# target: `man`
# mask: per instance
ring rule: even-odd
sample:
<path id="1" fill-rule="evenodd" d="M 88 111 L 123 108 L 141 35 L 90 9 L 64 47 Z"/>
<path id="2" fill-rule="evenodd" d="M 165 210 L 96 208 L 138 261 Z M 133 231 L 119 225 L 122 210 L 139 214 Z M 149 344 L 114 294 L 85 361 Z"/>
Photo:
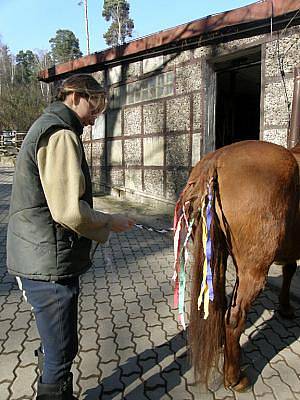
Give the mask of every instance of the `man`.
<path id="1" fill-rule="evenodd" d="M 50 105 L 31 127 L 23 143 L 17 160 L 11 200 L 7 242 L 7 259 L 8 271 L 17 277 L 18 283 L 28 301 L 32 306 L 41 340 L 44 360 L 42 374 L 39 379 L 37 393 L 37 400 L 65 400 L 74 399 L 73 394 L 72 375 L 70 370 L 78 349 L 77 324 L 77 309 L 79 290 L 79 276 L 91 266 L 90 257 L 91 241 L 106 242 L 110 231 L 117 232 L 125 231 L 133 226 L 134 221 L 124 216 L 104 214 L 93 209 L 91 181 L 81 139 L 83 126 L 93 125 L 97 116 L 105 110 L 106 102 L 104 90 L 91 75 L 79 74 L 66 79 L 62 84 L 58 96 L 58 100 Z"/>

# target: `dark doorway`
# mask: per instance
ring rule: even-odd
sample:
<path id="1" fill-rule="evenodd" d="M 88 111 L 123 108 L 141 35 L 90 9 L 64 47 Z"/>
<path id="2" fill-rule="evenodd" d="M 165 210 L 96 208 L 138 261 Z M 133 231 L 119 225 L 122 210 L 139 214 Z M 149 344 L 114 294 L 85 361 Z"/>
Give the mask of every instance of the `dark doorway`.
<path id="1" fill-rule="evenodd" d="M 260 52 L 255 53 L 216 64 L 217 84 L 216 111 L 216 148 L 243 140 L 250 140 L 259 139 L 260 121 L 260 103 L 261 81 L 261 61 Z"/>

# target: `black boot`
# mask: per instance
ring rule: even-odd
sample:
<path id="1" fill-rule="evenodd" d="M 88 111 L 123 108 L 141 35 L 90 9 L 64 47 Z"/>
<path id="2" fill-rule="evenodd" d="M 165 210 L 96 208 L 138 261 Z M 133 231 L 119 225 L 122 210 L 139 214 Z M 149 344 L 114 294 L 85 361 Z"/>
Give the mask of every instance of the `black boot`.
<path id="1" fill-rule="evenodd" d="M 68 377 L 65 381 L 55 384 L 43 384 L 40 378 L 38 382 L 37 393 L 36 400 L 78 400 L 73 395 L 73 376 L 71 372 Z"/>
<path id="2" fill-rule="evenodd" d="M 34 355 L 38 358 L 38 365 L 39 375 L 42 375 L 43 371 L 44 361 L 44 355 L 41 344 L 40 347 L 34 351 Z"/>

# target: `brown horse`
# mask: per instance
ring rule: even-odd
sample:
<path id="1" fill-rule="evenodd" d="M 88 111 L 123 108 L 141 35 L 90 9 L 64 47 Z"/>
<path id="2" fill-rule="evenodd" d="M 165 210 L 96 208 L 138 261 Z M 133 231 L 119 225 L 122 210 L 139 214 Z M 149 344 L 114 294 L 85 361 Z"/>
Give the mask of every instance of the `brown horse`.
<path id="1" fill-rule="evenodd" d="M 296 147 L 290 151 L 278 145 L 259 141 L 245 141 L 224 147 L 205 156 L 193 169 L 187 184 L 178 201 L 176 211 L 189 201 L 188 218 L 195 218 L 193 233 L 194 262 L 192 271 L 192 287 L 189 337 L 192 359 L 197 379 L 207 382 L 211 371 L 218 364 L 222 349 L 224 349 L 224 385 L 239 391 L 244 390 L 249 384 L 247 377 L 242 375 L 240 365 L 240 337 L 245 327 L 246 317 L 249 308 L 264 286 L 270 265 L 274 262 L 283 264 L 283 284 L 280 296 L 280 313 L 290 318 L 294 315 L 289 300 L 289 292 L 291 280 L 296 268 L 296 262 L 300 257 L 299 171 L 300 155 L 300 147 Z M 203 320 L 203 307 L 198 310 L 197 300 L 200 292 L 204 254 L 201 238 L 203 219 L 199 212 L 201 200 L 207 191 L 207 184 L 212 180 L 212 223 L 211 227 L 212 245 L 212 254 L 211 267 L 213 279 L 214 298 L 209 305 L 209 317 Z M 225 287 L 225 276 L 227 259 L 230 254 L 236 269 L 236 280 L 229 307 L 226 306 Z"/>

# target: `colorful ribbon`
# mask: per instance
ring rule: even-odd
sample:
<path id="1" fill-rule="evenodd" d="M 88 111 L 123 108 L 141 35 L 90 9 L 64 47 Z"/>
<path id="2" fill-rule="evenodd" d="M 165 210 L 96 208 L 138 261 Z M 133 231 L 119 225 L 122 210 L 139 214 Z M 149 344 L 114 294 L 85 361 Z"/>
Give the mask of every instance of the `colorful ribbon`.
<path id="1" fill-rule="evenodd" d="M 194 218 L 189 223 L 186 215 L 185 208 L 190 202 L 186 202 L 182 209 L 182 213 L 178 219 L 177 212 L 174 221 L 174 229 L 175 233 L 174 240 L 174 254 L 175 258 L 174 267 L 174 273 L 172 278 L 175 282 L 174 295 L 174 307 L 178 307 L 179 313 L 179 320 L 184 329 L 186 328 L 185 324 L 184 311 L 185 288 L 186 286 L 186 268 L 188 260 L 188 254 L 187 247 L 188 241 L 192 232 L 192 228 L 194 223 Z M 185 227 L 187 228 L 187 232 L 182 248 L 181 245 L 181 239 L 180 235 L 182 231 L 182 224 L 183 220 L 185 223 Z"/>
<path id="2" fill-rule="evenodd" d="M 174 220 L 174 255 L 175 259 L 174 266 L 174 273 L 172 278 L 175 282 L 174 295 L 174 307 L 178 307 L 179 315 L 179 319 L 184 329 L 186 328 L 184 314 L 186 279 L 186 270 L 189 257 L 187 248 L 194 224 L 194 218 L 192 218 L 189 223 L 186 213 L 186 207 L 190 202 L 186 202 L 183 206 L 181 215 L 179 208 L 179 201 L 176 206 Z M 204 315 L 204 319 L 207 319 L 209 312 L 209 301 L 213 301 L 214 297 L 213 288 L 213 280 L 211 268 L 212 248 L 211 233 L 212 211 L 212 195 L 210 185 L 208 184 L 208 194 L 203 198 L 201 207 L 202 227 L 202 242 L 204 255 L 203 270 L 203 274 L 199 297 L 198 298 L 198 309 L 200 309 L 203 302 Z M 183 226 L 186 230 L 186 235 L 182 247 L 181 244 L 181 237 Z"/>
<path id="3" fill-rule="evenodd" d="M 186 329 L 184 313 L 185 298 L 186 276 L 186 270 L 189 257 L 188 256 L 188 251 L 187 247 L 190 236 L 192 232 L 192 228 L 194 223 L 194 219 L 192 219 L 189 224 L 188 227 L 187 233 L 181 252 L 180 268 L 179 281 L 179 303 L 178 307 L 179 313 L 179 319 L 184 329 Z"/>
<path id="4" fill-rule="evenodd" d="M 176 227 L 174 223 L 174 229 L 175 233 L 174 238 L 174 259 L 175 257 L 174 266 L 174 273 L 172 279 L 175 283 L 174 294 L 174 307 L 176 308 L 178 307 L 179 297 L 179 287 L 178 276 L 180 253 L 180 239 L 181 225 L 183 217 L 183 213 L 176 222 Z"/>
<path id="5" fill-rule="evenodd" d="M 209 192 L 207 196 L 203 199 L 202 204 L 201 212 L 202 218 L 202 242 L 204 254 L 203 270 L 203 274 L 200 292 L 198 299 L 198 308 L 199 310 L 203 301 L 204 313 L 204 319 L 207 319 L 209 312 L 209 301 L 213 301 L 214 298 L 211 265 L 212 249 L 211 235 L 212 209 L 212 196 L 210 187 L 208 187 Z M 207 199 L 207 205 L 205 204 Z"/>

